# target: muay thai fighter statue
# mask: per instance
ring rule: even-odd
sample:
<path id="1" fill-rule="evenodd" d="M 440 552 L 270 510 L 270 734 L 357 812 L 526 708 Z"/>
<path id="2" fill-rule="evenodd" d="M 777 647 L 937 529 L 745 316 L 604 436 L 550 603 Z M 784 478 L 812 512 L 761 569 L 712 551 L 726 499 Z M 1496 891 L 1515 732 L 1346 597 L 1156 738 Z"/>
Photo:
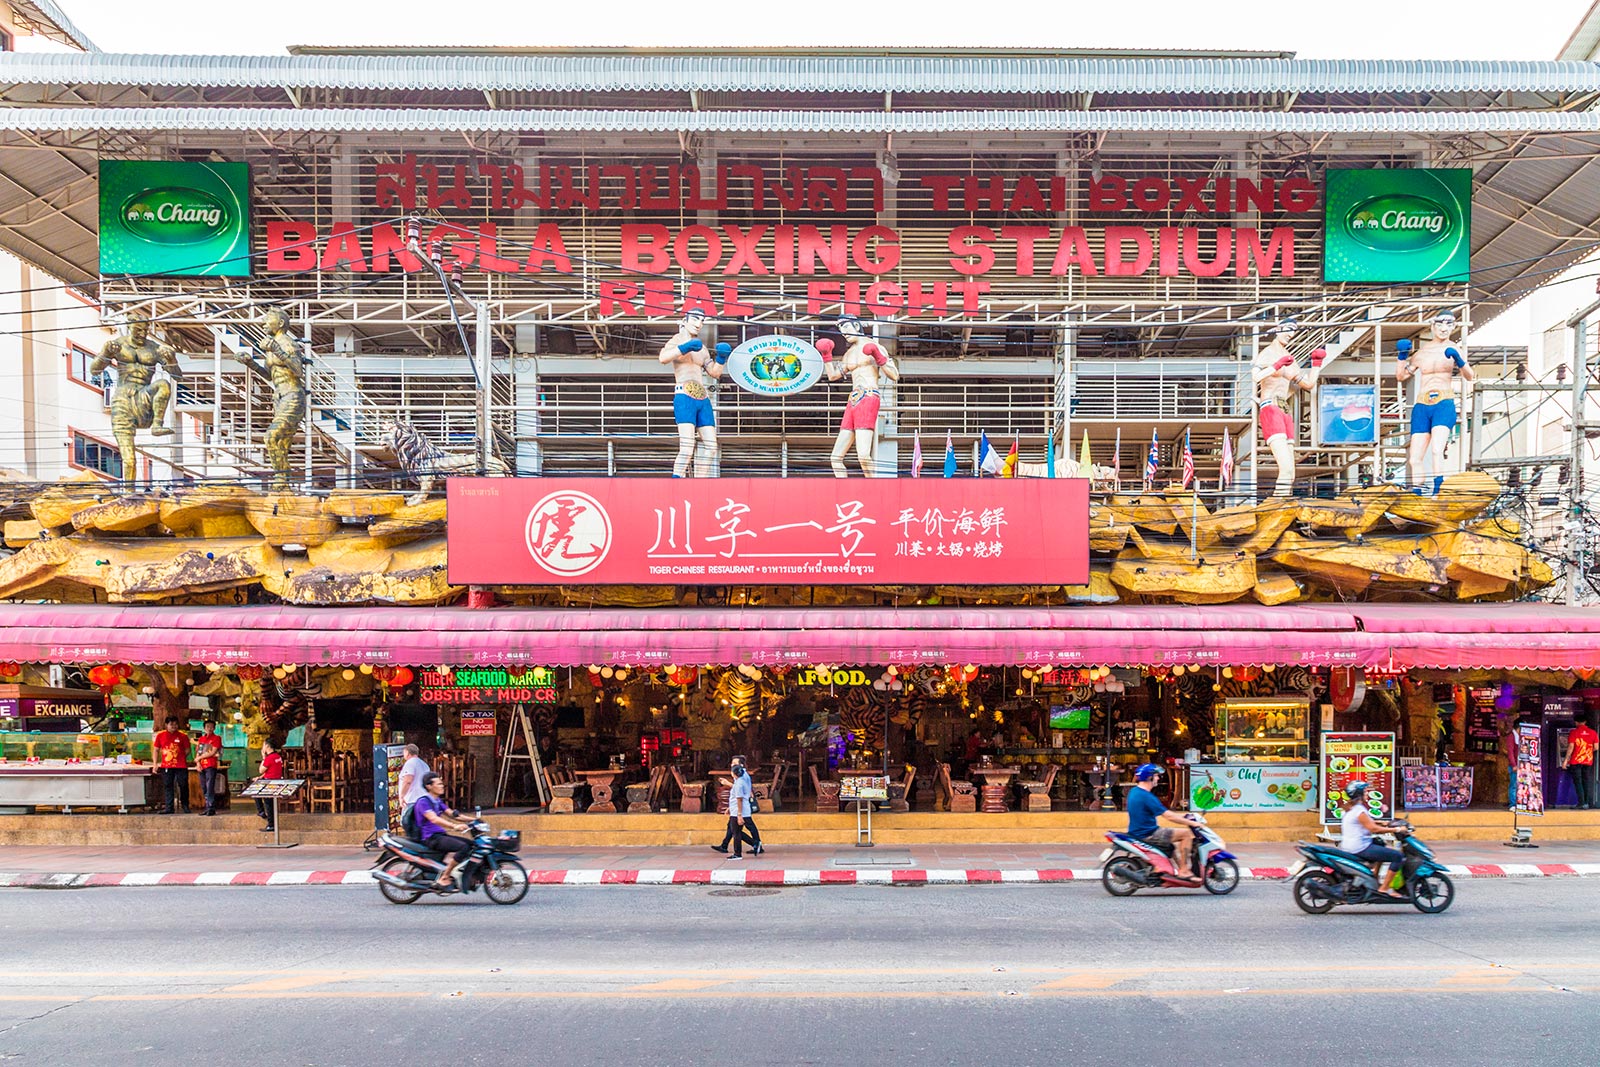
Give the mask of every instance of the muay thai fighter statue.
<path id="1" fill-rule="evenodd" d="M 708 354 L 700 337 L 704 324 L 704 315 L 696 310 L 685 313 L 677 332 L 661 348 L 658 361 L 672 367 L 675 380 L 673 412 L 680 443 L 673 469 L 673 477 L 687 476 L 692 460 L 694 477 L 709 477 L 713 467 L 717 448 L 714 412 L 705 380 L 707 374 L 714 380 L 722 377 L 733 348 L 725 343 L 716 344 L 713 354 Z M 696 454 L 696 432 L 702 447 Z"/>
<path id="2" fill-rule="evenodd" d="M 861 320 L 846 314 L 838 320 L 838 328 L 848 346 L 839 361 L 833 358 L 834 342 L 827 338 L 819 340 L 816 346 L 823 358 L 825 371 L 830 381 L 837 381 L 847 373 L 851 377 L 852 390 L 841 420 L 840 430 L 829 460 L 837 478 L 847 478 L 845 459 L 853 439 L 859 464 L 864 477 L 875 477 L 874 453 L 877 423 L 881 402 L 880 373 L 891 381 L 899 382 L 899 371 L 882 347 L 865 334 Z"/>
<path id="3" fill-rule="evenodd" d="M 290 331 L 289 315 L 283 309 L 274 307 L 266 309 L 261 322 L 267 338 L 256 344 L 272 382 L 274 393 L 273 417 L 265 437 L 266 455 L 273 474 L 271 488 L 278 491 L 289 488 L 290 447 L 304 420 L 307 410 L 307 390 L 306 379 L 309 362 L 302 345 Z"/>
<path id="4" fill-rule="evenodd" d="M 1401 339 L 1396 344 L 1398 358 L 1397 379 L 1401 384 L 1414 377 L 1416 382 L 1411 411 L 1408 456 L 1408 480 L 1411 487 L 1421 488 L 1423 467 L 1430 458 L 1433 477 L 1432 491 L 1437 494 L 1444 477 L 1445 450 L 1457 420 L 1453 376 L 1458 370 L 1465 382 L 1475 381 L 1475 373 L 1458 347 L 1450 341 L 1457 324 L 1454 314 L 1444 310 L 1432 320 L 1429 338 L 1416 348 L 1410 339 Z"/>
<path id="5" fill-rule="evenodd" d="M 1311 353 L 1309 369 L 1301 370 L 1286 346 L 1298 329 L 1294 319 L 1285 319 L 1269 330 L 1270 342 L 1261 348 L 1253 362 L 1253 375 L 1259 412 L 1260 437 L 1265 441 L 1277 467 L 1277 476 L 1273 496 L 1290 496 L 1295 476 L 1295 449 L 1296 427 L 1287 402 L 1294 389 L 1310 391 L 1315 385 L 1327 351 L 1320 348 Z"/>
<path id="6" fill-rule="evenodd" d="M 113 434 L 121 456 L 123 480 L 137 480 L 137 457 L 135 440 L 136 430 L 149 429 L 157 437 L 172 436 L 175 430 L 163 424 L 173 388 L 167 380 L 155 380 L 156 368 L 164 366 L 174 378 L 180 374 L 178 354 L 174 348 L 149 337 L 149 320 L 134 317 L 128 321 L 126 334 L 110 339 L 87 369 L 92 377 L 110 365 L 116 368 L 116 380 L 110 404 Z"/>

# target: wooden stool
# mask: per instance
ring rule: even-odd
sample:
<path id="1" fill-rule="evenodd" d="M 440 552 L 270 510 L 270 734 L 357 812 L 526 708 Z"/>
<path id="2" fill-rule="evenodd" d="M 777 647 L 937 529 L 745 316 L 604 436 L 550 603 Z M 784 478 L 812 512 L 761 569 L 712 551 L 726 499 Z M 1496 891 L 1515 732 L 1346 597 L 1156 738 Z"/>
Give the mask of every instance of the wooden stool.
<path id="1" fill-rule="evenodd" d="M 986 813 L 1003 813 L 1008 811 L 1007 799 L 1006 795 L 1008 790 L 1007 783 L 997 783 L 985 784 L 982 788 L 982 810 Z"/>
<path id="2" fill-rule="evenodd" d="M 627 813 L 647 813 L 651 811 L 650 797 L 652 789 L 652 782 L 629 783 L 625 788 L 628 804 Z"/>
<path id="3" fill-rule="evenodd" d="M 566 813 L 575 813 L 577 809 L 577 791 L 585 787 L 583 782 L 569 782 L 552 784 L 551 789 L 553 794 L 550 804 L 549 810 L 551 814 Z"/>
<path id="4" fill-rule="evenodd" d="M 815 810 L 820 813 L 838 813 L 839 807 L 840 782 L 834 781 L 819 780 L 815 782 L 816 790 Z"/>

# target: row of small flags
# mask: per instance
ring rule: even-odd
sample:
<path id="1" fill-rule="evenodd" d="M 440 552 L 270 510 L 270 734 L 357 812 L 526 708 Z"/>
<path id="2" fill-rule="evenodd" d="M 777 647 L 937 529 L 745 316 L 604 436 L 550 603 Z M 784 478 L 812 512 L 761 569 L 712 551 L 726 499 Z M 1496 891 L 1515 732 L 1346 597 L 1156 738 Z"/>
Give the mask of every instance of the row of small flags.
<path id="1" fill-rule="evenodd" d="M 985 474 L 1002 477 L 1013 477 L 1018 462 L 1019 446 L 1015 439 L 1005 459 L 1001 458 L 991 444 L 985 432 L 980 432 L 977 463 L 974 474 L 980 477 Z M 1227 488 L 1232 481 L 1235 463 L 1230 433 L 1225 429 L 1219 473 L 1219 488 Z M 1159 468 L 1159 440 L 1157 431 L 1153 429 L 1144 471 L 1143 484 L 1145 489 L 1153 488 Z M 1187 489 L 1195 479 L 1195 467 L 1189 432 L 1186 428 L 1183 442 L 1181 486 Z M 958 469 L 953 433 L 947 431 L 943 468 L 943 478 L 955 477 Z M 911 469 L 911 477 L 920 477 L 924 466 L 922 447 L 919 432 L 914 435 Z M 1089 436 L 1085 430 L 1080 453 L 1079 468 L 1080 476 L 1087 476 L 1092 467 Z M 1120 487 L 1121 449 L 1121 432 L 1118 428 L 1111 466 L 1111 480 Z M 1057 477 L 1054 448 L 1047 448 L 1046 477 Z"/>

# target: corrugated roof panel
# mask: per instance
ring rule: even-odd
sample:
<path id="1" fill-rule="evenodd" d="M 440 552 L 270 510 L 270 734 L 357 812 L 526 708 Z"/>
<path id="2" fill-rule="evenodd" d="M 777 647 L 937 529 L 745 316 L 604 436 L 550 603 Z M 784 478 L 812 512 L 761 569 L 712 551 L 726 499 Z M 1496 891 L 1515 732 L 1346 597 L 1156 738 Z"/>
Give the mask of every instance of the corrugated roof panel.
<path id="1" fill-rule="evenodd" d="M 1209 110 L 1114 111 L 985 110 L 922 112 L 606 110 L 595 109 L 513 110 L 333 108 L 215 108 L 0 108 L 0 129 L 40 131 L 93 131 L 248 130 L 357 132 L 468 131 L 823 133 L 1126 132 L 1323 133 L 1410 134 L 1512 132 L 1519 133 L 1600 132 L 1600 112 L 1511 112 L 1461 111 L 1298 113 Z"/>
<path id="2" fill-rule="evenodd" d="M 1055 57 L 1033 53 L 979 55 L 595 55 L 367 55 L 215 56 L 120 54 L 49 55 L 12 53 L 0 56 L 0 80 L 16 83 L 317 88 L 385 90 L 591 91 L 614 90 L 673 92 L 728 90 L 797 92 L 816 91 L 1045 93 L 1474 92 L 1579 92 L 1600 90 L 1600 64 L 1583 61 L 1441 61 Z"/>

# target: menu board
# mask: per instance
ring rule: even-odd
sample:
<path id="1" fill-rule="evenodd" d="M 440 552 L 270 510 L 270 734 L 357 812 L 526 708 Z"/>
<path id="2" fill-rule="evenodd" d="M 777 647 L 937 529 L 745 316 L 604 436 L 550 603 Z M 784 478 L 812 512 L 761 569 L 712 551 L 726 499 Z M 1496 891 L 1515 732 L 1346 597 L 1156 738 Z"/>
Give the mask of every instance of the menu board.
<path id="1" fill-rule="evenodd" d="M 460 721 L 460 734 L 464 737 L 480 736 L 493 737 L 496 733 L 496 711 L 491 710 L 462 710 Z"/>
<path id="2" fill-rule="evenodd" d="M 1470 805 L 1474 780 L 1473 768 L 1448 765 L 1419 766 L 1402 766 L 1403 806 L 1409 810 L 1465 809 Z"/>
<path id="3" fill-rule="evenodd" d="M 1518 723 L 1517 728 L 1516 792 L 1516 802 L 1513 810 L 1519 815 L 1542 816 L 1544 812 L 1544 796 L 1542 780 L 1542 723 Z"/>
<path id="4" fill-rule="evenodd" d="M 881 775 L 842 775 L 840 779 L 840 799 L 845 800 L 887 800 L 889 796 L 889 778 Z"/>
<path id="5" fill-rule="evenodd" d="M 1382 819 L 1389 818 L 1393 811 L 1396 787 L 1394 753 L 1396 736 L 1392 733 L 1366 732 L 1326 732 L 1322 735 L 1321 764 L 1324 793 L 1321 805 L 1321 821 L 1326 824 L 1339 822 L 1346 812 L 1347 788 L 1359 780 L 1367 784 L 1366 805 L 1372 817 Z"/>
<path id="6" fill-rule="evenodd" d="M 1310 811 L 1317 808 L 1316 768 L 1308 764 L 1198 765 L 1190 766 L 1190 809 L 1196 811 Z"/>
<path id="7" fill-rule="evenodd" d="M 404 806 L 399 784 L 400 772 L 406 758 L 404 745 L 377 745 L 373 750 L 374 792 L 374 807 L 375 827 L 381 832 L 400 833 Z"/>
<path id="8" fill-rule="evenodd" d="M 305 780 L 285 779 L 257 779 L 244 787 L 240 793 L 241 797 L 268 799 L 286 799 L 291 797 L 305 784 Z"/>

